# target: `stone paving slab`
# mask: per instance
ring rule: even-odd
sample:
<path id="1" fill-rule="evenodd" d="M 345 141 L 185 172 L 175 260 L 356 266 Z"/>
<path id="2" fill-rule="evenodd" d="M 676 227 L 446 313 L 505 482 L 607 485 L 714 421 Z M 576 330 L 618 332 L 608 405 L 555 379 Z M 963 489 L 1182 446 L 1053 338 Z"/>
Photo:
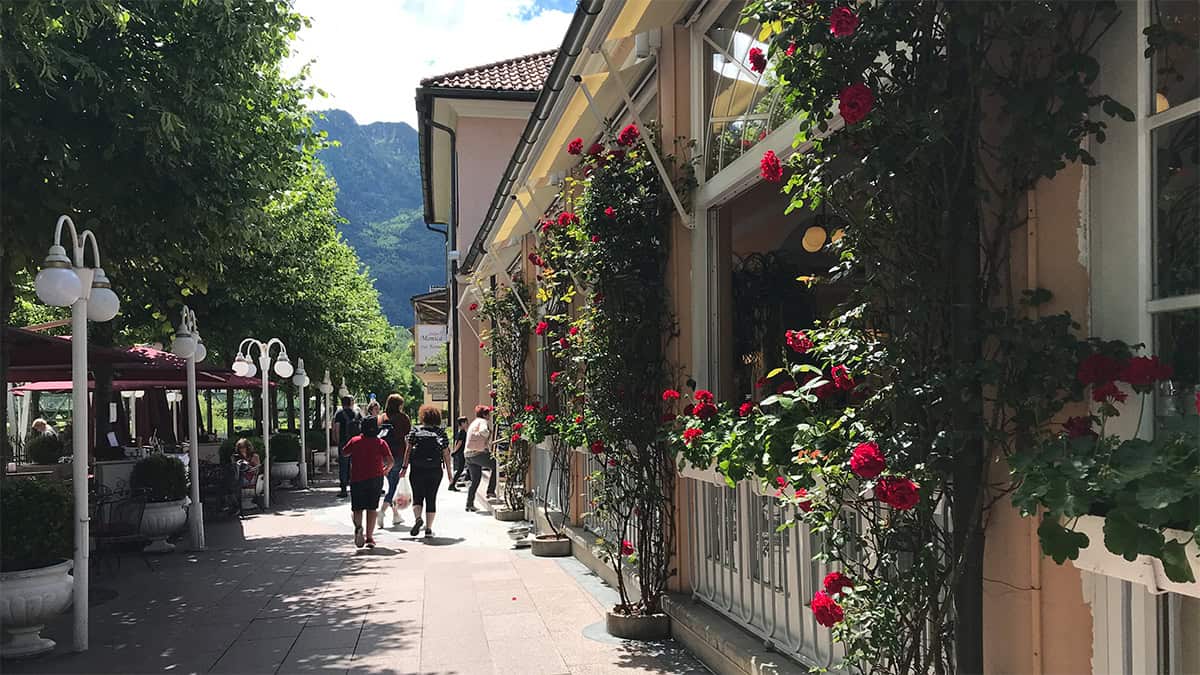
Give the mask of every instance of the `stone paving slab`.
<path id="1" fill-rule="evenodd" d="M 327 673 L 387 675 L 392 673 L 578 675 L 621 673 L 705 673 L 703 666 L 675 642 L 645 644 L 619 640 L 603 634 L 603 615 L 615 595 L 575 559 L 537 559 L 526 550 L 514 550 L 506 532 L 510 524 L 463 510 L 462 493 L 443 493 L 433 539 L 409 537 L 407 526 L 379 531 L 375 551 L 353 547 L 348 503 L 326 487 L 302 492 L 273 492 L 276 511 L 239 520 L 207 524 L 207 551 L 180 552 L 152 559 L 151 571 L 129 555 L 118 572 L 92 577 L 91 650 L 82 654 L 71 651 L 71 616 L 63 615 L 42 633 L 60 642 L 54 653 L 34 660 L 2 662 L 0 671 L 13 674 L 34 673 Z"/>

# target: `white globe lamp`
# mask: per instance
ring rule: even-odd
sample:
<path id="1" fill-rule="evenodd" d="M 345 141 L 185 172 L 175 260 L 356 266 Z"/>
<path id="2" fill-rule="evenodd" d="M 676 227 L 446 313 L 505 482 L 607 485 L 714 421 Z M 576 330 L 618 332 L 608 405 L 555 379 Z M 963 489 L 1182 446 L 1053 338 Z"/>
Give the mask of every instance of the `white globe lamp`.
<path id="1" fill-rule="evenodd" d="M 247 358 L 243 354 L 239 353 L 235 358 L 232 368 L 233 371 L 236 375 L 244 377 L 249 376 L 249 372 L 252 367 Z"/>
<path id="2" fill-rule="evenodd" d="M 112 320 L 118 312 L 120 307 L 120 301 L 116 294 L 112 291 L 110 283 L 102 268 L 96 268 L 87 308 L 88 319 L 94 322 L 106 322 Z"/>
<path id="3" fill-rule="evenodd" d="M 193 356 L 194 361 L 197 363 L 203 362 L 207 354 L 207 350 L 201 338 L 197 338 L 196 347 Z"/>
<path id="4" fill-rule="evenodd" d="M 172 346 L 172 352 L 178 356 L 184 358 L 189 358 L 194 354 L 196 347 L 196 341 L 194 337 L 181 326 L 176 332 Z"/>
<path id="5" fill-rule="evenodd" d="M 286 378 L 291 377 L 294 371 L 294 367 L 290 362 L 285 354 L 281 354 L 274 365 L 274 370 L 277 375 L 282 378 Z"/>
<path id="6" fill-rule="evenodd" d="M 82 296 L 82 282 L 73 269 L 63 247 L 55 244 L 50 249 L 41 269 L 35 277 L 35 291 L 40 300 L 50 306 L 63 307 L 70 306 Z"/>

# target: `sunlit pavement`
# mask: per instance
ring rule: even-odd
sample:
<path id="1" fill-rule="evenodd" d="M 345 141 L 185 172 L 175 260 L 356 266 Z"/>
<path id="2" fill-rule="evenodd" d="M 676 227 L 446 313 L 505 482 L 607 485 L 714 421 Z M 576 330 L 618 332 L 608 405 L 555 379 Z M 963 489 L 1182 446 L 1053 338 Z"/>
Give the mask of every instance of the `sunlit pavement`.
<path id="1" fill-rule="evenodd" d="M 335 488 L 273 493 L 275 513 L 208 524 L 208 551 L 154 557 L 151 572 L 136 555 L 125 555 L 119 570 L 94 570 L 90 651 L 80 654 L 71 651 L 71 618 L 65 614 L 42 633 L 61 643 L 55 653 L 30 661 L 5 661 L 0 668 L 4 673 L 288 673 L 313 671 L 347 673 L 690 673 L 708 672 L 676 643 L 636 643 L 609 638 L 603 631 L 604 610 L 616 595 L 574 559 L 540 559 L 513 547 L 504 524 L 485 514 L 464 512 L 465 492 L 452 493 L 442 488 L 434 539 L 409 537 L 407 526 L 380 531 L 374 551 L 354 549 L 348 500 L 337 500 Z"/>

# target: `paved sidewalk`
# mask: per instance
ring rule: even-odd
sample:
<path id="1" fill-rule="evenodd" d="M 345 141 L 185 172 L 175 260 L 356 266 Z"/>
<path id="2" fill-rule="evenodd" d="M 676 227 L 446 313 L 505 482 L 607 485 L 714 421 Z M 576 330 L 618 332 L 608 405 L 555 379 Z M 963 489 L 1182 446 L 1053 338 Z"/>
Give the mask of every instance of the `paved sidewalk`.
<path id="1" fill-rule="evenodd" d="M 118 573 L 93 577 L 90 650 L 82 655 L 70 651 L 71 623 L 68 613 L 42 633 L 61 642 L 56 653 L 32 661 L 2 663 L 4 673 L 301 673 L 518 673 L 522 674 L 705 673 L 704 667 L 674 642 L 647 644 L 617 640 L 603 633 L 603 615 L 614 594 L 573 559 L 539 559 L 512 549 L 505 523 L 463 510 L 463 493 L 441 492 L 434 540 L 409 538 L 407 527 L 382 532 L 374 552 L 353 548 L 348 504 L 330 488 L 302 493 L 274 492 L 276 512 L 239 521 L 208 524 L 208 551 L 154 557 L 152 572 L 134 556 L 126 556 Z"/>

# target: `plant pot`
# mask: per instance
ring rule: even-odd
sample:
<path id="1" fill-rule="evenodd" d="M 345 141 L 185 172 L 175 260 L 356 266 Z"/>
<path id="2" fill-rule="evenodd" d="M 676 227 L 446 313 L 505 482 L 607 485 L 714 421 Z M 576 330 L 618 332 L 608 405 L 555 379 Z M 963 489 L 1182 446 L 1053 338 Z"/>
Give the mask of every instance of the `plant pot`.
<path id="1" fill-rule="evenodd" d="M 1159 591 L 1174 593 L 1200 599 L 1200 580 L 1191 583 L 1179 583 L 1171 581 L 1167 576 L 1161 561 L 1152 557 L 1151 562 L 1154 572 L 1157 587 Z M 1163 533 L 1167 539 L 1182 542 L 1188 542 L 1185 546 L 1185 555 L 1191 566 L 1194 575 L 1200 579 L 1200 541 L 1192 537 L 1190 533 L 1182 530 L 1166 529 Z"/>
<path id="2" fill-rule="evenodd" d="M 525 515 L 524 510 L 512 510 L 501 508 L 494 510 L 493 514 L 496 520 L 507 522 L 514 522 L 524 520 Z"/>
<path id="3" fill-rule="evenodd" d="M 50 651 L 54 648 L 56 642 L 38 635 L 46 622 L 70 607 L 72 599 L 73 577 L 68 574 L 74 564 L 71 560 L 44 567 L 14 572 L 0 573 L 0 624 L 5 634 L 4 642 L 0 646 L 0 655 L 6 658 L 19 658 L 32 656 Z"/>
<path id="4" fill-rule="evenodd" d="M 312 453 L 314 469 L 320 468 L 321 469 L 328 469 L 328 465 L 326 457 L 326 452 L 322 450 L 323 451 L 315 451 Z"/>
<path id="5" fill-rule="evenodd" d="M 1086 515 L 1079 518 L 1073 529 L 1088 536 L 1089 546 L 1080 550 L 1078 558 L 1071 563 L 1080 570 L 1137 583 L 1151 589 L 1157 589 L 1153 559 L 1147 556 L 1140 556 L 1133 562 L 1111 552 L 1105 547 L 1103 530 L 1104 518 L 1100 516 Z"/>
<path id="6" fill-rule="evenodd" d="M 540 557 L 564 557 L 572 555 L 572 542 L 568 537 L 551 534 L 539 535 L 532 540 L 531 548 L 533 555 Z"/>
<path id="7" fill-rule="evenodd" d="M 670 620 L 667 614 L 641 615 L 636 616 L 620 614 L 609 611 L 606 616 L 606 629 L 609 634 L 620 638 L 646 641 L 667 639 L 670 635 Z"/>
<path id="8" fill-rule="evenodd" d="M 296 486 L 300 473 L 298 461 L 280 461 L 278 462 L 271 462 L 270 471 L 270 475 L 274 483 L 286 481 L 290 482 L 293 487 Z"/>
<path id="9" fill-rule="evenodd" d="M 182 499 L 168 502 L 146 503 L 140 530 L 140 534 L 152 541 L 142 550 L 147 553 L 168 553 L 174 550 L 174 545 L 166 541 L 168 537 L 179 531 L 185 526 L 187 521 L 186 500 Z"/>

